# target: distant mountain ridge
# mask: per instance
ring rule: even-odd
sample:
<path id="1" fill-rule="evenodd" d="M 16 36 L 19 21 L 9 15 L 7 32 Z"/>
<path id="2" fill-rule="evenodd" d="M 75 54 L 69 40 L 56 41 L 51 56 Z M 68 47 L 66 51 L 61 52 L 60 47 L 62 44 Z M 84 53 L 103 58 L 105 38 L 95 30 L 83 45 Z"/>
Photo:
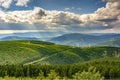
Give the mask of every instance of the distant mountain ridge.
<path id="1" fill-rule="evenodd" d="M 58 44 L 66 45 L 75 46 L 84 46 L 82 47 L 87 46 L 109 46 L 116 47 L 116 46 L 119 47 L 120 47 L 119 44 L 118 46 L 116 43 L 118 43 L 118 42 L 120 39 L 120 34 L 110 33 L 91 33 L 87 34 L 86 32 L 86 34 L 80 33 L 71 33 L 67 34 L 69 33 L 66 34 L 65 32 L 28 32 L 26 33 L 22 33 L 6 34 L 0 34 L 0 41 L 15 40 L 37 40 L 50 42 Z M 111 41 L 114 41 L 113 45 L 112 43 L 111 45 L 109 45 Z M 114 42 L 115 44 L 116 44 L 117 45 L 114 45 Z"/>
<path id="2" fill-rule="evenodd" d="M 11 34 L 0 34 L 0 41 L 1 39 L 4 41 L 5 38 L 7 38 L 7 37 L 16 37 L 16 38 L 19 37 L 20 38 L 20 37 L 23 38 L 24 37 L 24 38 L 37 38 L 41 40 L 47 40 L 54 37 L 56 37 L 65 34 L 65 32 L 25 32 L 25 33 L 11 33 Z M 12 41 L 12 38 L 11 38 Z M 2 38 L 3 38 L 3 39 Z M 17 39 L 16 40 L 17 40 Z M 33 39 L 34 40 L 34 39 Z"/>
<path id="3" fill-rule="evenodd" d="M 102 43 L 114 40 L 119 40 L 120 38 L 120 34 L 109 34 L 99 35 L 87 34 L 73 33 L 71 34 L 67 34 L 57 37 L 51 39 L 48 41 L 53 42 L 59 44 L 69 45 L 76 46 L 91 46 L 100 45 L 98 44 Z"/>
<path id="4" fill-rule="evenodd" d="M 0 39 L 2 41 L 15 40 L 40 40 L 38 38 L 28 37 L 24 37 L 12 36 L 8 36 Z"/>

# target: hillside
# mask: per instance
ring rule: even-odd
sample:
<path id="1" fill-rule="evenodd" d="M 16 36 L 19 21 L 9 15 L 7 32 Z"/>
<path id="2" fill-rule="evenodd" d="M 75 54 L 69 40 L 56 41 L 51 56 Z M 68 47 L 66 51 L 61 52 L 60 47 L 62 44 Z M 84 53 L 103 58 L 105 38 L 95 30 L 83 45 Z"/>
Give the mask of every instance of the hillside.
<path id="1" fill-rule="evenodd" d="M 53 43 L 38 41 L 31 41 L 23 40 L 21 41 L 6 41 L 0 42 L 0 64 L 72 64 L 85 61 L 91 60 L 98 59 L 103 57 L 103 53 L 105 53 L 104 57 L 110 56 L 110 57 L 114 56 L 113 54 L 117 52 L 119 52 L 120 48 L 110 47 L 85 47 L 81 48 L 79 47 L 74 47 L 70 46 L 58 45 Z"/>
<path id="2" fill-rule="evenodd" d="M 72 34 L 67 34 L 53 38 L 48 41 L 53 42 L 54 42 L 54 43 L 67 45 L 78 46 L 90 46 L 99 45 L 97 44 L 102 43 L 116 39 L 116 40 L 120 39 L 120 34 L 100 34 L 102 35 L 98 34 L 94 35 L 96 34 L 86 34 L 74 33 L 70 33 Z"/>

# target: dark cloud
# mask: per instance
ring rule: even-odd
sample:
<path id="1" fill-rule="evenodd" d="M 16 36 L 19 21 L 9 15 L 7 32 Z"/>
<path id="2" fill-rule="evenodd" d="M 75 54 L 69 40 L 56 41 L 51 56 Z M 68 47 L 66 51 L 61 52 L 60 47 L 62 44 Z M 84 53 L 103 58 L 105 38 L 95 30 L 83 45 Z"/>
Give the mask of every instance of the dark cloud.
<path id="1" fill-rule="evenodd" d="M 112 18 L 114 19 L 102 19 L 96 21 L 107 22 L 114 22 L 118 20 L 117 18 Z"/>

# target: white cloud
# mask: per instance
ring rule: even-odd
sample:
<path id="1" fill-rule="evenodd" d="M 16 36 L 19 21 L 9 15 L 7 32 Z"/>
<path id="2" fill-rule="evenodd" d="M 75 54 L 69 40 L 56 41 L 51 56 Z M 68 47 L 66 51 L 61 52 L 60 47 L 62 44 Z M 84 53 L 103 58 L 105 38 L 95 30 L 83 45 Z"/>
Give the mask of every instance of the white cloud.
<path id="1" fill-rule="evenodd" d="M 9 23 L 22 23 L 22 22 L 28 22 L 28 23 L 32 23 L 32 20 L 34 22 L 35 18 L 38 18 L 38 17 L 36 17 L 39 13 L 36 10 L 32 11 L 32 10 L 28 10 L 28 11 L 9 11 L 9 12 L 3 12 L 1 11 L 2 13 L 0 15 L 1 20 L 5 21 L 5 22 L 9 22 Z M 35 8 L 36 9 L 36 8 Z"/>
<path id="2" fill-rule="evenodd" d="M 18 6 L 27 6 L 28 3 L 32 1 L 33 0 L 0 0 L 0 7 L 6 8 L 10 8 L 10 7 L 14 1 L 16 1 L 15 5 Z"/>
<path id="3" fill-rule="evenodd" d="M 18 11 L 6 12 L 2 12 L 0 15 L 0 19 L 6 22 L 11 23 L 27 23 L 32 24 L 37 23 L 52 24 L 66 25 L 79 24 L 81 23 L 80 17 L 81 16 L 73 13 L 61 11 L 47 11 L 41 8 L 37 7 L 35 7 L 34 10 L 22 11 Z"/>
<path id="4" fill-rule="evenodd" d="M 12 3 L 13 0 L 0 0 L 0 6 L 1 6 L 5 8 L 9 8 Z"/>
<path id="5" fill-rule="evenodd" d="M 16 5 L 19 6 L 27 6 L 28 3 L 32 1 L 33 0 L 17 0 L 17 1 Z"/>
<path id="6" fill-rule="evenodd" d="M 74 14 L 75 13 L 63 12 L 58 12 L 57 14 L 53 15 L 52 22 L 60 25 L 76 25 L 82 23 L 81 18 L 80 20 L 80 15 Z"/>
<path id="7" fill-rule="evenodd" d="M 70 8 L 67 7 L 63 10 L 67 11 L 71 12 L 69 11 L 76 11 L 74 10 L 78 11 L 81 11 L 83 9 L 81 8 L 70 7 Z"/>

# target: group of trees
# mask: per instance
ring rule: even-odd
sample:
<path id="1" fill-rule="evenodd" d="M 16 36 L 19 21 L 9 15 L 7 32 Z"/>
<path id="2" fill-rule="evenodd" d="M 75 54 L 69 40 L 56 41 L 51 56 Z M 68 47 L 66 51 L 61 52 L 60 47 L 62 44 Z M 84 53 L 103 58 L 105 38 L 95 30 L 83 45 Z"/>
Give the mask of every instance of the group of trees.
<path id="1" fill-rule="evenodd" d="M 120 61 L 119 59 L 117 60 L 99 60 L 88 62 L 83 63 L 81 64 L 65 65 L 0 65 L 0 77 L 6 77 L 4 76 L 15 77 L 29 77 L 34 78 L 41 77 L 46 78 L 50 77 L 49 78 L 53 76 L 53 77 L 60 78 L 65 78 L 65 77 L 70 79 L 75 78 L 83 78 L 88 75 L 91 76 L 86 78 L 88 78 L 92 77 L 96 78 L 97 75 L 97 78 L 101 78 L 105 77 L 106 79 L 115 78 L 120 78 Z M 90 69 L 92 65 L 93 67 L 94 65 L 94 69 Z M 104 77 L 101 77 L 102 76 Z"/>
<path id="2" fill-rule="evenodd" d="M 47 75 L 46 77 L 44 74 L 44 72 L 40 71 L 39 75 L 36 77 L 30 77 L 28 74 L 27 77 L 22 77 L 24 76 L 20 77 L 11 77 L 7 75 L 3 77 L 2 78 L 2 79 L 13 80 L 19 79 L 20 80 L 35 80 L 33 79 L 38 80 L 71 80 L 69 79 L 81 80 L 85 79 L 86 80 L 94 80 L 92 79 L 97 80 L 104 80 L 104 77 L 100 75 L 102 74 L 98 73 L 100 72 L 95 70 L 97 69 L 95 68 L 92 66 L 87 70 L 89 71 L 78 72 L 71 76 L 73 77 L 70 78 L 66 76 L 62 77 L 54 70 L 50 70 L 50 71 Z"/>

